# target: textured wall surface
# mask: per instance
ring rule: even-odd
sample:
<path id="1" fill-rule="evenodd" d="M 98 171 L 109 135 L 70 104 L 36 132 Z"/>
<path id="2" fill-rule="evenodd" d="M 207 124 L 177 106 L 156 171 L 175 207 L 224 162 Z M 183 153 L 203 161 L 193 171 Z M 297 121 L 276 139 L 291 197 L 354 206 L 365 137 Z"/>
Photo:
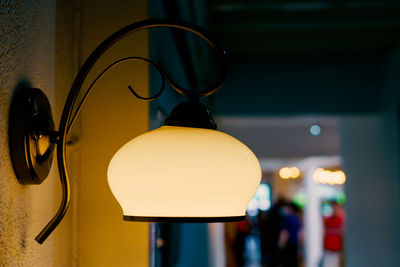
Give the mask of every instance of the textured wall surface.
<path id="1" fill-rule="evenodd" d="M 63 254 L 67 249 L 58 249 L 62 246 L 67 247 L 68 239 L 60 242 L 62 236 L 67 236 L 69 231 L 65 224 L 55 231 L 43 245 L 37 244 L 34 238 L 54 214 L 60 201 L 58 176 L 54 165 L 48 178 L 39 186 L 22 186 L 16 180 L 10 160 L 7 135 L 9 108 L 13 92 L 17 86 L 23 84 L 34 87 L 41 88 L 49 97 L 56 119 L 60 109 L 55 103 L 56 96 L 54 86 L 55 80 L 55 41 L 56 11 L 55 0 L 39 1 L 13 1 L 1 0 L 0 6 L 0 145 L 0 266 L 67 266 L 68 262 L 67 257 Z"/>

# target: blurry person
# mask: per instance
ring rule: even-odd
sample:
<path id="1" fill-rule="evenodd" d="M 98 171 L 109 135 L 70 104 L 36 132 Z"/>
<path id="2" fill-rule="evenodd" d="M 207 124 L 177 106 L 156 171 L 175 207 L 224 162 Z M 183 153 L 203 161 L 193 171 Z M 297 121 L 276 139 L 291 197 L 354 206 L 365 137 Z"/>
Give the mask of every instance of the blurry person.
<path id="1" fill-rule="evenodd" d="M 280 208 L 287 202 L 281 199 L 274 204 L 268 212 L 260 212 L 259 215 L 260 242 L 261 248 L 262 266 L 265 267 L 278 266 L 278 242 L 280 230 L 281 220 Z"/>
<path id="2" fill-rule="evenodd" d="M 234 244 L 235 255 L 237 260 L 237 266 L 241 267 L 244 266 L 245 262 L 244 254 L 245 250 L 245 243 L 247 235 L 250 233 L 250 225 L 248 219 L 245 219 L 247 220 L 237 222 L 236 225 L 237 228 L 235 241 Z"/>
<path id="3" fill-rule="evenodd" d="M 333 201 L 332 200 L 331 204 L 333 211 L 332 215 L 328 217 L 325 217 L 323 222 L 324 226 L 324 246 L 323 267 L 338 267 L 340 264 L 340 254 L 342 250 L 342 239 L 344 226 L 344 222 L 345 218 L 343 210 L 337 202 Z"/>
<path id="4" fill-rule="evenodd" d="M 240 267 L 244 266 L 245 262 L 244 256 L 245 248 L 245 243 L 246 237 L 250 231 L 250 226 L 248 220 L 245 221 L 225 223 L 225 237 L 226 259 L 226 267 Z"/>
<path id="5" fill-rule="evenodd" d="M 299 264 L 299 237 L 300 233 L 301 225 L 299 214 L 299 208 L 293 203 L 288 203 L 281 208 L 281 214 L 282 218 L 281 222 L 281 226 L 278 239 L 278 245 L 280 257 L 280 262 L 282 267 L 297 267 Z"/>
<path id="6" fill-rule="evenodd" d="M 260 236 L 260 242 L 261 262 L 263 267 L 270 266 L 269 262 L 270 260 L 270 254 L 271 254 L 270 250 L 271 250 L 269 245 L 270 235 L 270 231 L 272 227 L 269 224 L 269 216 L 272 209 L 268 212 L 264 211 L 259 211 L 257 219 Z"/>
<path id="7" fill-rule="evenodd" d="M 229 223 L 225 223 L 225 240 L 226 260 L 226 266 L 229 267 L 237 267 L 237 261 L 235 253 L 236 253 L 235 248 L 235 241 L 237 233 L 237 229 L 236 224 L 235 222 L 227 222 Z"/>

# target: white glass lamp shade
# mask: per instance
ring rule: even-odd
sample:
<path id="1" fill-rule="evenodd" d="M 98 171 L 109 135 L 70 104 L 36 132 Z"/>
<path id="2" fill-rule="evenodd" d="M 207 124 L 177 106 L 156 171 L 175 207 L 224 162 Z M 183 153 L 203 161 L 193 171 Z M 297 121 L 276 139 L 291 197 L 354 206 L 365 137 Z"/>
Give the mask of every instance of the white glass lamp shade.
<path id="1" fill-rule="evenodd" d="M 169 126 L 165 126 L 136 137 L 120 148 L 113 157 L 108 168 L 108 182 L 112 192 L 122 207 L 125 220 L 164 221 L 224 221 L 244 219 L 247 205 L 258 188 L 261 178 L 261 170 L 260 165 L 256 157 L 248 147 L 236 139 L 219 131 L 200 128 Z"/>

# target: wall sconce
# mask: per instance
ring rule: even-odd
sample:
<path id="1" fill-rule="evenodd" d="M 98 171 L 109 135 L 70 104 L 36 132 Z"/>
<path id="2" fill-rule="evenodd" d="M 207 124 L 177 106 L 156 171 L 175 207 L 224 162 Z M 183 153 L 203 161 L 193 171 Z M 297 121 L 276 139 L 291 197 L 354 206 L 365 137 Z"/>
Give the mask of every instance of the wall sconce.
<path id="1" fill-rule="evenodd" d="M 158 19 L 142 21 L 126 26 L 113 34 L 101 43 L 91 54 L 84 63 L 74 81 L 63 110 L 58 131 L 55 128 L 49 102 L 45 94 L 39 89 L 24 89 L 16 93 L 11 104 L 9 130 L 9 141 L 12 164 L 18 180 L 22 184 L 40 184 L 47 176 L 51 168 L 53 152 L 56 144 L 58 168 L 63 195 L 61 204 L 56 214 L 35 239 L 38 243 L 42 244 L 60 222 L 65 214 L 70 203 L 70 188 L 66 164 L 66 137 L 91 90 L 99 79 L 110 69 L 123 62 L 135 60 L 147 62 L 159 71 L 163 80 L 161 89 L 155 96 L 146 98 L 138 95 L 130 86 L 129 90 L 137 97 L 144 100 L 152 100 L 161 95 L 166 81 L 175 90 L 189 99 L 175 107 L 161 128 L 151 131 L 133 139 L 119 149 L 113 157 L 108 168 L 108 182 L 112 192 L 122 208 L 124 220 L 133 221 L 162 222 L 223 222 L 244 220 L 247 205 L 256 191 L 261 179 L 261 169 L 257 158 L 249 148 L 235 138 L 216 130 L 216 126 L 208 109 L 197 100 L 211 94 L 221 87 L 226 73 L 225 53 L 209 35 L 197 26 L 183 22 L 177 23 Z M 92 67 L 106 50 L 122 38 L 137 31 L 154 27 L 173 28 L 192 32 L 207 42 L 217 53 L 223 69 L 215 84 L 202 91 L 193 91 L 184 89 L 175 84 L 158 65 L 148 59 L 137 57 L 125 57 L 111 64 L 97 76 L 85 92 L 74 113 L 73 110 L 83 83 Z"/>

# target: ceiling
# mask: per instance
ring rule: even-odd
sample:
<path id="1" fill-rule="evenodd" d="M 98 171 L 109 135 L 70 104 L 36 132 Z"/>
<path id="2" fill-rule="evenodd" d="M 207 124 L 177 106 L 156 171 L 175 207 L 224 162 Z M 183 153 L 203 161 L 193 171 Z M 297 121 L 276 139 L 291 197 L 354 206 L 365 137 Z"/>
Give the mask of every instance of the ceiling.
<path id="1" fill-rule="evenodd" d="M 340 155 L 339 146 L 339 119 L 335 117 L 309 116 L 277 117 L 234 117 L 229 116 L 225 117 L 215 117 L 218 129 L 231 135 L 243 142 L 255 153 L 258 158 L 274 158 L 287 159 L 302 158 L 314 156 L 336 156 Z M 317 136 L 311 135 L 309 127 L 314 124 L 318 124 L 321 129 L 321 134 Z"/>
<path id="2" fill-rule="evenodd" d="M 297 0 L 209 0 L 207 7 L 209 28 L 218 38 L 231 56 L 233 62 L 258 62 L 262 61 L 275 62 L 273 61 L 284 62 L 342 60 L 361 60 L 379 56 L 394 48 L 400 42 L 400 1 L 386 0 L 352 1 L 340 0 L 315 0 L 311 1 Z"/>

